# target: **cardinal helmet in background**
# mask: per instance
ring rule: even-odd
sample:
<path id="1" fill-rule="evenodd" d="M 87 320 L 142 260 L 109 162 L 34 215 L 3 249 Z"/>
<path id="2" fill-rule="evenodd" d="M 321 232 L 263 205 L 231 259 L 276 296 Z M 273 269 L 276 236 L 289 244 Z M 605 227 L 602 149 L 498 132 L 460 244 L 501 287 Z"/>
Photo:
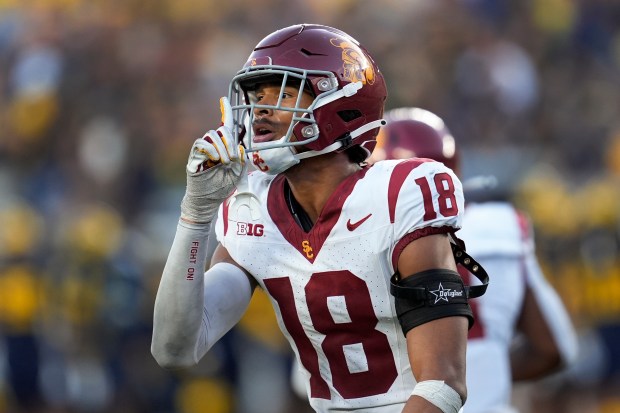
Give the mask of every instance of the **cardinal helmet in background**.
<path id="1" fill-rule="evenodd" d="M 448 167 L 457 171 L 459 164 L 459 157 L 454 138 L 441 118 L 428 110 L 417 108 L 399 108 L 388 111 L 385 116 L 388 125 L 381 128 L 378 138 L 378 145 L 370 161 L 374 162 L 385 159 L 404 159 L 413 157 L 428 158 L 444 163 Z"/>
<path id="2" fill-rule="evenodd" d="M 297 160 L 330 152 L 343 150 L 355 146 L 364 147 L 367 157 L 375 147 L 378 129 L 384 122 L 382 118 L 387 91 L 383 75 L 366 49 L 353 38 L 340 30 L 327 26 L 311 24 L 300 24 L 281 29 L 265 37 L 254 49 L 244 66 L 231 81 L 228 95 L 232 105 L 235 127 L 233 133 L 238 141 L 243 141 L 248 152 L 260 151 L 265 154 L 276 148 L 286 148 L 287 156 L 295 155 Z M 280 84 L 282 89 L 286 86 L 296 86 L 313 94 L 314 100 L 308 108 L 273 105 L 263 105 L 252 100 L 251 91 L 260 83 Z M 255 109 L 283 110 L 293 112 L 293 118 L 287 134 L 276 141 L 256 143 L 252 142 L 252 122 Z M 291 147 L 303 145 L 306 152 L 298 155 Z M 279 165 L 276 169 L 291 167 Z"/>

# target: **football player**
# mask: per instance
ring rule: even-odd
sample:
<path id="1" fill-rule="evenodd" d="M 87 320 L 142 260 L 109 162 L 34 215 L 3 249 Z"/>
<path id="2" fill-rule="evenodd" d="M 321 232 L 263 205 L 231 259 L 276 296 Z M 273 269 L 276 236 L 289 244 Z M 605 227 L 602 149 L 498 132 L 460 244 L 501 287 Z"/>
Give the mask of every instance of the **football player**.
<path id="1" fill-rule="evenodd" d="M 277 315 L 279 326 L 289 342 L 302 369 L 311 406 L 319 412 L 352 411 L 375 412 L 457 413 L 466 399 L 465 370 L 466 335 L 474 320 L 468 301 L 470 291 L 456 271 L 454 233 L 460 228 L 464 203 L 461 183 L 450 169 L 432 160 L 384 161 L 369 168 L 363 163 L 375 146 L 387 93 L 383 75 L 366 49 L 346 33 L 328 26 L 305 24 L 284 28 L 265 37 L 254 49 L 243 68 L 232 79 L 228 97 L 221 98 L 222 125 L 194 142 L 187 165 L 187 186 L 176 234 L 164 269 L 155 301 L 152 353 L 159 364 L 167 368 L 194 366 L 218 339 L 240 320 L 256 287 L 266 291 Z M 216 233 L 219 243 L 205 273 L 209 228 L 217 213 Z M 256 170 L 246 174 L 246 152 Z"/>
<path id="2" fill-rule="evenodd" d="M 475 256 L 490 274 L 496 274 L 485 295 L 470 301 L 477 323 L 468 333 L 467 374 L 468 401 L 464 408 L 464 413 L 506 413 L 515 411 L 510 405 L 512 382 L 542 378 L 569 364 L 577 356 L 576 334 L 569 317 L 558 295 L 545 278 L 535 256 L 534 236 L 528 217 L 508 202 L 500 201 L 466 203 L 462 230 L 458 234 L 465 243 L 468 252 Z M 378 148 L 369 161 L 417 157 L 438 160 L 459 175 L 459 154 L 455 140 L 442 119 L 433 113 L 420 108 L 397 108 L 386 113 L 387 125 L 380 131 Z"/>

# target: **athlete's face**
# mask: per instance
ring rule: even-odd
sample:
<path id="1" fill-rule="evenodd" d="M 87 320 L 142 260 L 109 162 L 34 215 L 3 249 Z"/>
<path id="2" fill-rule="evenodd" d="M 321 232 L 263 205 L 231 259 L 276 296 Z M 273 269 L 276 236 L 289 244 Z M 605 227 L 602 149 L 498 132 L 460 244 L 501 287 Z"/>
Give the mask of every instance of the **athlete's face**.
<path id="1" fill-rule="evenodd" d="M 268 108 L 256 108 L 254 112 L 254 118 L 252 126 L 254 135 L 253 143 L 273 141 L 285 136 L 294 115 L 300 117 L 302 113 L 295 113 L 291 111 L 275 110 Z M 264 105 L 276 105 L 280 96 L 282 99 L 280 105 L 283 107 L 295 107 L 299 96 L 299 86 L 286 86 L 282 91 L 280 83 L 276 84 L 265 84 L 259 85 L 251 97 L 257 104 Z M 306 91 L 303 91 L 299 105 L 302 108 L 308 108 L 314 99 L 312 95 Z"/>

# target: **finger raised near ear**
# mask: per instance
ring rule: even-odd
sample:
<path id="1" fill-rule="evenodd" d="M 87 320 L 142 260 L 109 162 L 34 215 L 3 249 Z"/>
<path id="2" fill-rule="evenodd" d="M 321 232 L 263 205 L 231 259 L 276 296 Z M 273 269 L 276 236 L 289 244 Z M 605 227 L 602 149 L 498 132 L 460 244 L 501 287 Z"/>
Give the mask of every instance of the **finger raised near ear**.
<path id="1" fill-rule="evenodd" d="M 233 126 L 234 126 L 232 108 L 229 101 L 228 97 L 221 97 L 220 99 L 221 121 L 222 125 L 228 129 L 232 132 Z"/>

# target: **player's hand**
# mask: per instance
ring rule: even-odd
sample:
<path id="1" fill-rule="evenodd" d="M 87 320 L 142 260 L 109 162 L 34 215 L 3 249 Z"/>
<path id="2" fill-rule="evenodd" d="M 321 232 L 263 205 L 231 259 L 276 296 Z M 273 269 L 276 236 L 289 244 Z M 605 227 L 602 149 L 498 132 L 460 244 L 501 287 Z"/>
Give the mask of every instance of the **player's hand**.
<path id="1" fill-rule="evenodd" d="M 196 140 L 191 149 L 186 168 L 187 174 L 187 185 L 186 192 L 181 205 L 181 218 L 189 222 L 206 223 L 211 221 L 219 205 L 227 196 L 231 194 L 242 176 L 247 173 L 245 149 L 240 145 L 236 145 L 232 135 L 233 121 L 231 105 L 226 97 L 222 97 L 219 102 L 222 115 L 222 125 L 216 130 L 209 130 L 203 137 Z"/>
<path id="2" fill-rule="evenodd" d="M 232 134 L 233 122 L 233 118 L 231 105 L 226 97 L 220 98 L 220 108 L 222 116 L 222 125 L 216 130 L 209 130 L 203 137 L 196 140 L 191 150 L 187 165 L 187 171 L 188 175 L 193 176 L 199 175 L 218 165 L 232 165 L 238 161 L 244 164 L 245 160 L 245 152 L 243 146 L 239 145 L 235 145 Z"/>

